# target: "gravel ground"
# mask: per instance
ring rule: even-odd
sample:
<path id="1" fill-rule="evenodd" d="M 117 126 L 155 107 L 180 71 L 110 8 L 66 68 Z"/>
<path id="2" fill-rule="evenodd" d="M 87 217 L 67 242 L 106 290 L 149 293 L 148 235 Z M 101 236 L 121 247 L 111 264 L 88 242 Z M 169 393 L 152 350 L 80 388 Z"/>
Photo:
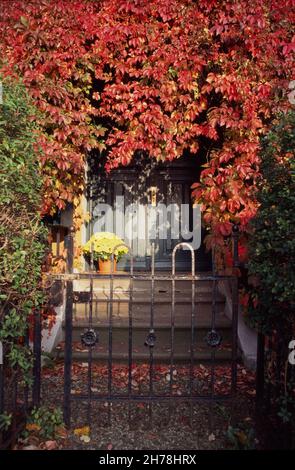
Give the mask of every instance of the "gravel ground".
<path id="1" fill-rule="evenodd" d="M 88 401 L 80 400 L 72 400 L 72 424 L 67 437 L 59 444 L 59 448 L 72 449 L 100 449 L 178 450 L 222 449 L 230 447 L 226 434 L 229 425 L 246 425 L 251 428 L 253 424 L 254 386 L 254 373 L 238 366 L 238 387 L 239 393 L 233 402 L 205 403 L 196 403 L 191 408 L 189 403 L 173 400 L 169 403 L 156 402 L 150 407 L 145 403 L 139 402 L 129 404 L 116 402 L 110 405 L 106 402 L 97 402 L 93 400 L 90 407 Z M 52 368 L 43 368 L 42 401 L 47 405 L 62 406 L 63 386 L 63 363 L 56 363 Z M 145 394 L 148 390 L 149 384 L 148 365 L 142 364 L 132 368 L 132 390 L 138 394 Z M 86 391 L 88 369 L 84 363 L 74 363 L 72 371 L 72 394 L 77 395 Z M 92 393 L 106 393 L 108 381 L 107 367 L 94 364 L 92 376 Z M 194 369 L 194 390 L 205 395 L 210 392 L 210 368 L 199 366 Z M 169 392 L 170 372 L 168 365 L 158 365 L 155 369 L 154 382 L 155 392 L 163 394 Z M 188 368 L 176 367 L 173 373 L 173 393 L 179 398 L 188 391 Z M 127 368 L 119 364 L 113 364 L 113 393 L 123 393 L 127 391 L 128 377 Z M 229 392 L 230 366 L 218 366 L 215 370 L 216 391 L 222 395 Z"/>

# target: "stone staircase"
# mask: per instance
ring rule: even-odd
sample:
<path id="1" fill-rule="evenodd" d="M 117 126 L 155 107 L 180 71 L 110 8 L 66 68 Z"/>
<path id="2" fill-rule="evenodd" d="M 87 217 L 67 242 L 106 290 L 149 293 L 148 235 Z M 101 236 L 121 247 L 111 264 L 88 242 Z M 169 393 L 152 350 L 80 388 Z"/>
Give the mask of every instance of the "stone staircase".
<path id="1" fill-rule="evenodd" d="M 132 325 L 132 362 L 147 362 L 150 357 L 150 349 L 144 344 L 150 329 L 151 309 L 151 281 L 143 279 L 133 279 Z M 153 350 L 154 361 L 163 363 L 171 361 L 171 307 L 172 283 L 163 274 L 163 279 L 155 280 L 154 295 L 154 329 L 156 338 Z M 128 275 L 122 277 L 114 278 L 113 291 L 112 324 L 112 352 L 114 362 L 128 362 L 129 334 L 129 302 L 130 280 Z M 174 362 L 183 363 L 190 361 L 191 327 L 191 280 L 183 279 L 175 281 L 174 345 L 173 350 Z M 194 357 L 195 363 L 206 363 L 212 359 L 212 348 L 206 343 L 206 335 L 211 329 L 213 293 L 212 280 L 196 281 L 195 288 Z M 99 340 L 92 353 L 93 361 L 106 361 L 109 354 L 109 320 L 111 307 L 110 298 L 110 279 L 96 278 L 93 282 L 92 327 L 98 334 Z M 81 335 L 89 325 L 90 313 L 89 295 L 90 289 L 89 279 L 74 280 L 73 337 L 73 360 L 88 362 L 88 349 L 83 346 L 80 341 Z M 222 335 L 222 341 L 220 346 L 214 349 L 216 362 L 226 362 L 231 360 L 231 323 L 224 313 L 225 298 L 217 291 L 215 297 L 215 329 Z M 63 357 L 63 348 L 57 348 L 57 357 Z"/>

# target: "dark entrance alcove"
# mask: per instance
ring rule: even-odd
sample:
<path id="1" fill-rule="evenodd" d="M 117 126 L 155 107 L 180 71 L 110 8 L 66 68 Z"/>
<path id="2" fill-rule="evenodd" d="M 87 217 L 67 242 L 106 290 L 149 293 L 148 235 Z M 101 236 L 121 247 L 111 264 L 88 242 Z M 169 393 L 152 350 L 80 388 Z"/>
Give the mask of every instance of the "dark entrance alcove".
<path id="1" fill-rule="evenodd" d="M 134 257 L 134 266 L 136 270 L 149 270 L 152 243 L 155 243 L 155 266 L 157 270 L 171 270 L 172 250 L 176 244 L 183 241 L 190 241 L 183 238 L 180 227 L 178 238 L 173 238 L 171 231 L 171 219 L 173 215 L 168 209 L 167 226 L 167 237 L 163 238 L 158 236 L 160 224 L 164 221 L 159 216 L 156 220 L 156 230 L 147 230 L 154 223 L 149 220 L 149 206 L 161 204 L 166 207 L 172 204 L 176 205 L 181 209 L 181 205 L 186 205 L 189 215 L 189 230 L 193 231 L 193 208 L 191 196 L 191 185 L 199 179 L 202 160 L 198 156 L 185 153 L 182 157 L 169 162 L 159 162 L 139 153 L 134 158 L 132 164 L 125 167 L 121 166 L 107 174 L 104 169 L 105 159 L 96 160 L 95 155 L 89 159 L 87 192 L 88 208 L 91 218 L 87 228 L 87 240 L 96 231 L 111 231 L 122 237 L 127 245 L 131 247 Z M 119 229 L 115 215 L 116 201 L 123 201 L 124 210 L 132 204 L 140 206 L 140 210 L 132 216 L 132 221 L 126 217 L 124 221 L 125 228 L 122 234 L 122 222 Z M 206 252 L 203 242 L 205 231 L 202 227 L 202 241 L 200 247 L 196 251 L 196 263 L 195 267 L 197 271 L 211 271 L 211 254 Z M 191 271 L 191 255 L 189 250 L 180 250 L 176 256 L 176 269 L 180 271 Z M 119 263 L 119 269 L 128 270 L 130 261 L 126 258 Z M 132 238 L 128 237 L 128 230 L 137 229 L 141 234 Z M 112 227 L 102 224 L 102 218 L 109 220 L 113 218 Z M 112 213 L 106 214 L 108 207 L 112 208 Z M 100 204 L 106 204 L 105 208 Z"/>

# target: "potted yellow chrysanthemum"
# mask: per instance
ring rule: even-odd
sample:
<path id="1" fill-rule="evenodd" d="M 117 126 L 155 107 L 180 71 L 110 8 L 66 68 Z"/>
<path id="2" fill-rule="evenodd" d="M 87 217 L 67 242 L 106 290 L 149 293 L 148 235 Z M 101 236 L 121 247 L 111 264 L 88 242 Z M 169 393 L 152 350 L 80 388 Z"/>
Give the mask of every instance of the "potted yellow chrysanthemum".
<path id="1" fill-rule="evenodd" d="M 128 248 L 124 246 L 124 242 L 117 236 L 113 233 L 107 232 L 98 232 L 94 233 L 87 243 L 83 247 L 83 253 L 87 258 L 91 258 L 91 252 L 94 261 L 98 261 L 98 266 L 99 272 L 108 274 L 112 271 L 111 260 L 112 253 L 114 253 L 114 262 L 113 271 L 116 272 L 116 264 L 119 260 L 124 254 L 128 253 Z"/>

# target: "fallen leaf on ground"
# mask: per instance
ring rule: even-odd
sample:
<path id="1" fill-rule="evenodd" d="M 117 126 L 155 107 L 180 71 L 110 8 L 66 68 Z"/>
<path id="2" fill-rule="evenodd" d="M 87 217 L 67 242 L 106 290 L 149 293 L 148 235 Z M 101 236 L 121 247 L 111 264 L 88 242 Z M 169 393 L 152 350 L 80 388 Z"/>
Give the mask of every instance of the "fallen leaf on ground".
<path id="1" fill-rule="evenodd" d="M 32 435 L 30 436 L 26 439 L 23 442 L 24 445 L 36 445 L 38 448 L 40 441 L 39 437 Z"/>
<path id="2" fill-rule="evenodd" d="M 74 435 L 79 436 L 86 436 L 84 435 L 88 436 L 90 434 L 90 430 L 89 426 L 85 426 L 83 427 L 74 429 Z"/>
<path id="3" fill-rule="evenodd" d="M 245 433 L 242 431 L 238 433 L 237 432 L 237 436 L 239 441 L 242 445 L 245 445 L 247 441 L 247 437 Z"/>
<path id="4" fill-rule="evenodd" d="M 57 442 L 53 440 L 50 440 L 45 442 L 45 446 L 46 450 L 53 450 L 57 448 Z"/>
<path id="5" fill-rule="evenodd" d="M 68 433 L 67 434 L 67 430 L 63 427 L 59 427 L 61 428 L 58 428 L 56 432 L 58 436 L 59 437 L 63 439 L 65 439 L 66 438 Z"/>
<path id="6" fill-rule="evenodd" d="M 28 423 L 26 426 L 26 430 L 31 432 L 34 431 L 38 431 L 42 428 L 38 425 L 33 423 Z"/>

